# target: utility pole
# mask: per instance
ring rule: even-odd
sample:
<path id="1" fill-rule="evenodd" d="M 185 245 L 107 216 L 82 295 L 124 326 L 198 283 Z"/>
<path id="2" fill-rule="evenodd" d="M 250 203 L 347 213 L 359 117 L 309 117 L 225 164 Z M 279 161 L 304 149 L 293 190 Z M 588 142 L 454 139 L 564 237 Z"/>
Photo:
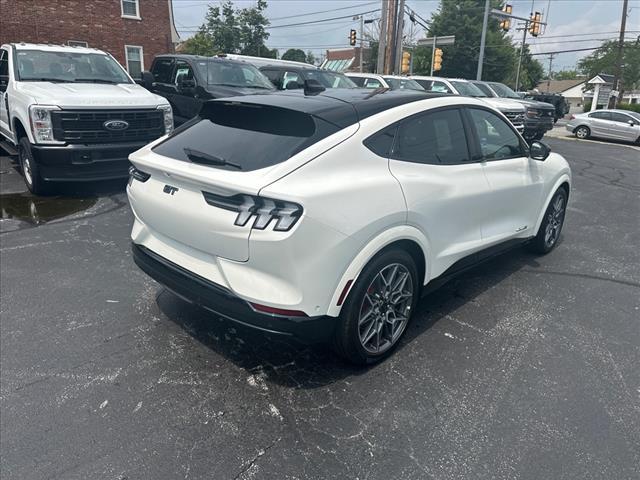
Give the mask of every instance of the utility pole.
<path id="1" fill-rule="evenodd" d="M 403 49 L 404 20 L 405 0 L 399 0 L 397 10 L 396 28 L 396 32 L 395 59 L 393 69 L 393 74 L 401 74 L 402 53 Z"/>
<path id="2" fill-rule="evenodd" d="M 382 0 L 381 11 L 380 27 L 380 31 L 378 47 L 378 52 L 376 70 L 377 74 L 384 74 L 384 65 L 386 56 L 387 38 L 387 25 L 389 4 L 389 0 Z"/>
<path id="3" fill-rule="evenodd" d="M 520 75 L 522 60 L 523 51 L 526 40 L 526 37 L 529 25 L 526 21 L 523 30 L 523 36 L 522 43 L 520 49 L 518 63 L 516 76 L 515 91 L 519 91 L 519 83 Z"/>
<path id="4" fill-rule="evenodd" d="M 554 55 L 552 52 L 549 56 L 549 67 L 547 85 L 547 94 L 550 90 L 550 85 L 552 70 L 552 63 Z"/>
<path id="5" fill-rule="evenodd" d="M 397 17 L 397 0 L 388 0 L 389 4 L 388 10 L 387 43 L 387 49 L 385 57 L 384 74 L 389 74 L 393 71 L 395 52 Z"/>
<path id="6" fill-rule="evenodd" d="M 624 85 L 622 81 L 622 68 L 623 58 L 624 42 L 628 4 L 628 0 L 623 0 L 623 7 L 619 39 L 616 63 L 616 68 L 613 85 L 614 89 L 618 91 L 618 95 L 613 100 L 613 108 L 615 108 L 618 101 L 622 99 Z"/>
<path id="7" fill-rule="evenodd" d="M 480 81 L 482 76 L 483 65 L 485 45 L 486 41 L 486 36 L 488 25 L 489 10 L 490 4 L 490 0 L 485 0 L 485 6 L 483 22 L 483 27 L 481 37 L 480 49 L 477 70 L 476 80 Z"/>
<path id="8" fill-rule="evenodd" d="M 359 17 L 354 17 L 354 20 L 359 19 L 360 21 L 360 42 L 359 63 L 359 72 L 363 74 L 363 61 L 364 39 L 364 16 L 362 15 L 357 16 Z"/>

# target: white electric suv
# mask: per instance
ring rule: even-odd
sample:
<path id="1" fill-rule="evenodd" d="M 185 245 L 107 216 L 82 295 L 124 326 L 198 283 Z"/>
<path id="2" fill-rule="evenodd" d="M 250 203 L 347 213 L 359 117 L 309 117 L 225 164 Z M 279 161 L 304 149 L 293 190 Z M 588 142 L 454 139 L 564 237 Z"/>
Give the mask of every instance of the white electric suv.
<path id="1" fill-rule="evenodd" d="M 198 117 L 129 156 L 133 165 L 127 192 L 135 218 L 132 233 L 134 259 L 140 268 L 181 297 L 230 320 L 269 332 L 292 335 L 311 341 L 333 340 L 338 353 L 356 363 L 372 363 L 388 355 L 403 334 L 423 288 L 515 243 L 525 242 L 542 254 L 554 248 L 561 232 L 572 176 L 566 160 L 537 141 L 529 147 L 504 116 L 480 100 L 438 94 L 337 89 L 311 92 L 294 91 L 207 101 Z"/>

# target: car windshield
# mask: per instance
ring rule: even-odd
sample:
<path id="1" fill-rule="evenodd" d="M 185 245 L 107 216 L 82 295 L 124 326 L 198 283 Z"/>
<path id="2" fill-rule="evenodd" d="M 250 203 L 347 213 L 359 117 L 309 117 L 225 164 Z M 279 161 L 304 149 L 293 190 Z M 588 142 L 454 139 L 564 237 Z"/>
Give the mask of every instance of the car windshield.
<path id="1" fill-rule="evenodd" d="M 475 85 L 471 83 L 467 82 L 455 81 L 451 81 L 451 83 L 459 93 L 460 95 L 474 97 L 487 97 L 487 95 Z"/>
<path id="2" fill-rule="evenodd" d="M 501 83 L 495 82 L 488 82 L 500 98 L 507 98 L 522 99 L 517 93 L 507 86 Z"/>
<path id="3" fill-rule="evenodd" d="M 234 63 L 227 61 L 206 60 L 202 61 L 197 61 L 196 65 L 209 85 L 214 85 L 263 89 L 273 90 L 274 88 L 270 81 L 257 68 L 250 64 L 240 63 Z"/>
<path id="4" fill-rule="evenodd" d="M 44 81 L 68 83 L 132 83 L 125 71 L 112 57 L 102 53 L 91 53 L 31 50 L 17 50 L 17 61 L 20 81 Z"/>
<path id="5" fill-rule="evenodd" d="M 305 77 L 308 79 L 313 79 L 317 81 L 327 88 L 357 88 L 357 85 L 350 79 L 346 75 L 334 72 L 323 70 L 305 70 Z"/>
<path id="6" fill-rule="evenodd" d="M 426 91 L 423 87 L 414 80 L 410 79 L 401 79 L 390 77 L 383 77 L 387 83 L 388 83 L 392 90 L 409 90 Z"/>

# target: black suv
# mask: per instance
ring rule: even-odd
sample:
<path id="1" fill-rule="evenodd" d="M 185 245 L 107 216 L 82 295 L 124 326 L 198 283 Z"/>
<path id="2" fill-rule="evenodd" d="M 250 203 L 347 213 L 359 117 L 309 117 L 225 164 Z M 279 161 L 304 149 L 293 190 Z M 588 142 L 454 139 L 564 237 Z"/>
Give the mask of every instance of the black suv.
<path id="1" fill-rule="evenodd" d="M 270 81 L 254 66 L 248 63 L 220 57 L 211 57 L 175 54 L 158 55 L 154 60 L 150 72 L 143 72 L 142 79 L 143 86 L 152 92 L 166 97 L 172 106 L 176 125 L 180 125 L 198 114 L 203 103 L 210 99 L 229 97 L 260 93 L 269 93 L 275 90 Z"/>
<path id="2" fill-rule="evenodd" d="M 556 111 L 554 105 L 548 103 L 523 99 L 509 87 L 499 82 L 489 82 L 469 80 L 490 97 L 507 98 L 514 100 L 524 105 L 526 109 L 524 124 L 523 138 L 529 142 L 542 139 L 545 133 L 549 130 L 553 129 Z"/>
<path id="3" fill-rule="evenodd" d="M 525 100 L 533 100 L 548 103 L 554 105 L 555 109 L 555 114 L 554 121 L 557 122 L 557 120 L 565 116 L 569 112 L 570 108 L 569 104 L 563 95 L 556 93 L 529 93 L 524 96 Z"/>
<path id="4" fill-rule="evenodd" d="M 276 63 L 260 67 L 260 71 L 265 75 L 278 90 L 285 90 L 304 88 L 304 84 L 305 80 L 314 80 L 325 88 L 357 88 L 356 84 L 344 74 L 322 69 L 316 68 L 312 66 L 307 67 L 294 65 L 274 64 Z"/>

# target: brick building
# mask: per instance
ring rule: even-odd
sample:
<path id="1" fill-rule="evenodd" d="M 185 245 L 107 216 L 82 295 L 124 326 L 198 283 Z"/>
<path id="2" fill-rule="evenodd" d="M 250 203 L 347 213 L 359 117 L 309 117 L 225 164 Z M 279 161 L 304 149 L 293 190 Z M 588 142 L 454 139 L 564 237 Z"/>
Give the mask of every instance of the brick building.
<path id="1" fill-rule="evenodd" d="M 0 0 L 0 44 L 15 42 L 64 44 L 94 47 L 111 53 L 134 77 L 138 77 L 141 71 L 149 68 L 155 55 L 172 52 L 179 38 L 173 22 L 172 0 Z"/>

